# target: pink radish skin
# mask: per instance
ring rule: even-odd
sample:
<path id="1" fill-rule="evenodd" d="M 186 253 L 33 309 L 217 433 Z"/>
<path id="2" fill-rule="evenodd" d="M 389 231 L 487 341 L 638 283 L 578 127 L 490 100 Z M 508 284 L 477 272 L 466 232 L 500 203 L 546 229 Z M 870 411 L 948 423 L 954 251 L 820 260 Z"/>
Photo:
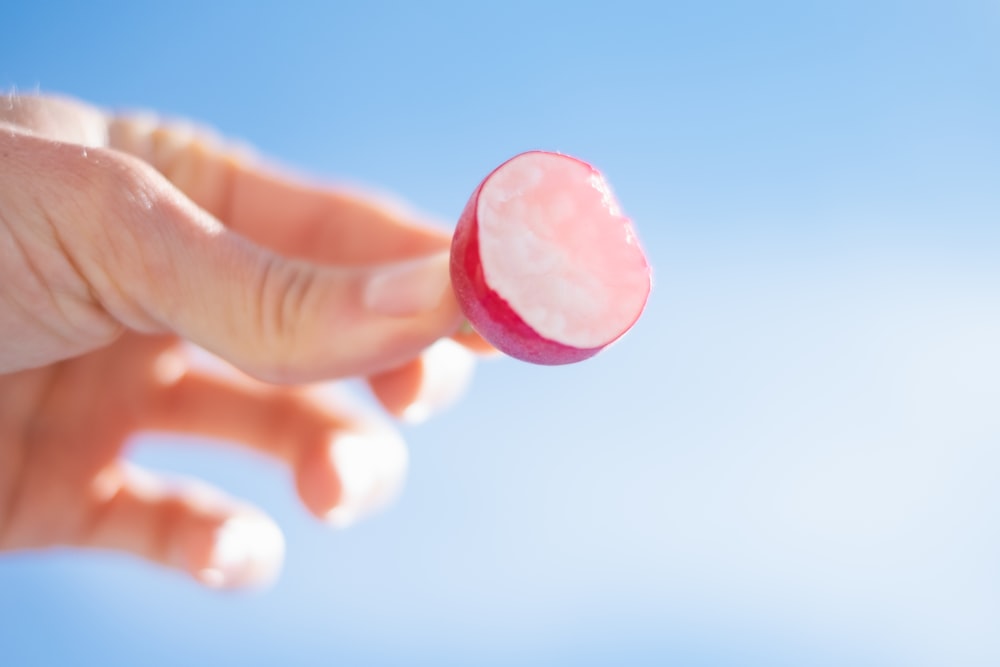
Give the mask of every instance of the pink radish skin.
<path id="1" fill-rule="evenodd" d="M 641 315 L 651 289 L 651 270 L 630 221 L 623 216 L 605 180 L 595 168 L 574 157 L 534 150 L 514 157 L 488 175 L 473 193 L 456 226 L 451 249 L 451 274 L 454 291 L 470 324 L 499 351 L 524 361 L 548 365 L 568 364 L 590 358 L 625 334 Z"/>

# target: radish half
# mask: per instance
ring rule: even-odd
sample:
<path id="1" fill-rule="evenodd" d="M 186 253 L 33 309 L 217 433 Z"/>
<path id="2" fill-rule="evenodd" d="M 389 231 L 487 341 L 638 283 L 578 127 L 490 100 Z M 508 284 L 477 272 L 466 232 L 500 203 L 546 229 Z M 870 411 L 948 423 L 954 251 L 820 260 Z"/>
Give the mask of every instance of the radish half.
<path id="1" fill-rule="evenodd" d="M 455 293 L 471 325 L 496 348 L 512 357 L 539 364 L 565 364 L 587 359 L 622 336 L 639 318 L 651 290 L 651 270 L 629 219 L 624 217 L 614 196 L 602 175 L 586 162 L 565 155 L 536 151 L 515 156 L 492 172 L 473 193 L 456 226 L 451 249 L 451 275 Z"/>

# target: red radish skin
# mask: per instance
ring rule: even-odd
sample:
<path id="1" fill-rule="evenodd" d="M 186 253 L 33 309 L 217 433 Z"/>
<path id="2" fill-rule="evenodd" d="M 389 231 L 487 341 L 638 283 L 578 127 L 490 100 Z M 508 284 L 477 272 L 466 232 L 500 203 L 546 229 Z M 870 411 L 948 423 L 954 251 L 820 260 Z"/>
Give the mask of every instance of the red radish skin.
<path id="1" fill-rule="evenodd" d="M 651 286 L 651 271 L 630 221 L 623 216 L 601 173 L 585 162 L 562 154 L 534 151 L 518 155 L 501 165 L 481 182 L 468 202 L 456 226 L 451 249 L 451 277 L 456 296 L 472 327 L 500 351 L 523 361 L 548 365 L 570 364 L 590 358 L 622 336 L 636 322 L 645 305 Z"/>

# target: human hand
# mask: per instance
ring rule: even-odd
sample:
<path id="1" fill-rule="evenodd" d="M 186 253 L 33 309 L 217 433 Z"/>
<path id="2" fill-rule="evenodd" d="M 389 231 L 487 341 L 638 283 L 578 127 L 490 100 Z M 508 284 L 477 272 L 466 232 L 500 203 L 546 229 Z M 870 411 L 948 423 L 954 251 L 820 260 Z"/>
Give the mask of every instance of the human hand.
<path id="1" fill-rule="evenodd" d="M 186 572 L 210 586 L 235 587 L 268 582 L 280 568 L 284 544 L 278 527 L 259 511 L 195 481 L 169 481 L 124 461 L 123 449 L 131 436 L 145 430 L 195 434 L 239 442 L 289 464 L 302 502 L 311 512 L 336 524 L 347 524 L 387 502 L 399 487 L 406 469 L 405 444 L 385 419 L 302 383 L 354 376 L 363 376 L 387 411 L 398 416 L 420 417 L 456 396 L 473 367 L 468 348 L 485 349 L 481 338 L 465 337 L 465 348 L 443 338 L 456 335 L 462 319 L 447 277 L 449 236 L 376 201 L 347 192 L 315 187 L 270 171 L 207 133 L 144 116 L 113 116 L 69 99 L 6 96 L 0 100 L 0 550 L 72 546 L 122 550 Z M 186 340 L 211 352 L 245 373 L 220 373 L 192 366 L 184 348 Z"/>

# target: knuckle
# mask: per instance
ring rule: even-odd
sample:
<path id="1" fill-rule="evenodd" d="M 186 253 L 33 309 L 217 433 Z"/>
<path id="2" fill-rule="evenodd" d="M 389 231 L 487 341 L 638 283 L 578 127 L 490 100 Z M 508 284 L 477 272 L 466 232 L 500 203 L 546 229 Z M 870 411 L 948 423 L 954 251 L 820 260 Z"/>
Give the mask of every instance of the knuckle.
<path id="1" fill-rule="evenodd" d="M 231 197 L 237 166 L 245 160 L 236 148 L 228 145 L 215 133 L 209 129 L 184 122 L 167 122 L 149 113 L 112 118 L 108 126 L 109 146 L 142 159 L 153 167 L 197 204 L 217 217 L 225 219 Z"/>
<path id="2" fill-rule="evenodd" d="M 143 218 L 143 214 L 153 210 L 163 199 L 162 189 L 158 188 L 151 177 L 150 171 L 143 162 L 125 155 L 106 150 L 89 151 L 84 157 L 86 174 L 88 178 L 88 195 L 98 203 L 101 210 L 112 210 L 117 217 L 132 221 Z"/>
<path id="3" fill-rule="evenodd" d="M 87 229 L 78 210 L 79 180 L 62 178 L 59 168 L 66 159 L 63 147 L 29 138 L 26 146 L 20 141 L 7 146 L 17 160 L 24 160 L 17 167 L 4 174 L 0 169 L 0 186 L 11 194 L 0 203 L 0 253 L 9 260 L 0 264 L 0 284 L 14 285 L 15 289 L 7 291 L 6 298 L 14 308 L 48 339 L 55 340 L 70 350 L 82 351 L 111 342 L 120 332 L 119 326 L 103 308 L 93 289 L 91 278 L 86 270 L 88 253 L 80 239 L 86 239 Z M 43 147 L 41 163 L 27 159 L 23 153 L 29 153 Z M 55 166 L 45 174 L 43 167 Z"/>
<path id="4" fill-rule="evenodd" d="M 258 347 L 253 356 L 257 361 L 251 368 L 251 372 L 262 379 L 279 382 L 292 382 L 304 370 L 310 350 L 308 338 L 307 313 L 313 304 L 317 288 L 315 273 L 291 261 L 274 256 L 268 256 L 261 260 L 253 288 L 250 292 L 249 310 L 253 315 L 249 324 L 256 332 L 255 340 Z"/>
<path id="5" fill-rule="evenodd" d="M 168 254 L 162 251 L 167 235 L 162 222 L 169 217 L 164 209 L 173 205 L 169 195 L 150 168 L 134 158 L 106 149 L 77 149 L 74 159 L 67 159 L 65 183 L 69 184 L 69 194 L 56 217 L 55 224 L 66 228 L 66 223 L 72 223 L 72 229 L 65 232 L 67 252 L 72 253 L 81 273 L 104 308 L 125 324 L 143 330 L 155 328 L 143 305 L 141 289 L 158 285 L 170 270 Z"/>

